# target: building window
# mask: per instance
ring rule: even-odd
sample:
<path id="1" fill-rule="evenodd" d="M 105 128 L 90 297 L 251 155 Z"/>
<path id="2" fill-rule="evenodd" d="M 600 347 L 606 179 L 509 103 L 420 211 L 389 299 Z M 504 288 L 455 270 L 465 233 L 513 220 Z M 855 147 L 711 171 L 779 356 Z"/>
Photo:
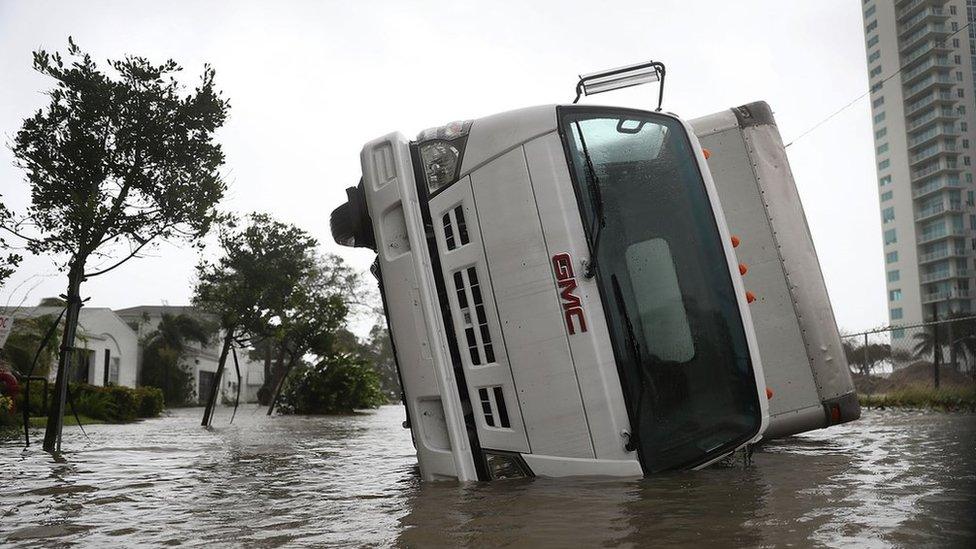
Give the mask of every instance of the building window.
<path id="1" fill-rule="evenodd" d="M 890 165 L 890 159 L 886 159 L 879 163 L 878 164 L 878 168 L 879 170 L 883 170 L 889 167 Z"/>
<path id="2" fill-rule="evenodd" d="M 872 4 L 864 13 L 864 17 L 867 18 L 871 16 L 875 13 L 876 9 L 876 5 Z"/>
<path id="3" fill-rule="evenodd" d="M 872 20 L 874 21 L 869 22 L 867 26 L 865 27 L 865 31 L 866 33 L 870 32 L 875 29 L 878 25 L 876 20 Z"/>
<path id="4" fill-rule="evenodd" d="M 902 291 L 899 289 L 895 289 L 890 291 L 889 292 L 889 301 L 900 301 L 902 298 Z"/>
<path id="5" fill-rule="evenodd" d="M 882 187 L 891 183 L 891 175 L 887 175 L 879 179 L 879 185 L 882 186 Z"/>
<path id="6" fill-rule="evenodd" d="M 884 100 L 885 100 L 884 96 L 882 96 L 872 101 L 872 108 L 876 108 L 884 104 Z"/>
<path id="7" fill-rule="evenodd" d="M 895 329 L 891 331 L 892 337 L 894 339 L 903 339 L 905 336 L 905 330 L 901 328 L 897 329 Z"/>
<path id="8" fill-rule="evenodd" d="M 869 75 L 869 77 L 875 77 L 881 74 L 882 70 L 882 66 L 878 65 L 870 70 Z"/>
<path id="9" fill-rule="evenodd" d="M 893 198 L 893 191 L 887 191 L 881 194 L 881 202 L 885 202 Z"/>
<path id="10" fill-rule="evenodd" d="M 886 113 L 883 112 L 879 113 L 873 117 L 874 123 L 877 124 L 885 120 L 885 114 Z"/>
<path id="11" fill-rule="evenodd" d="M 884 81 L 879 81 L 871 86 L 870 91 L 871 93 L 875 93 L 879 91 L 883 88 Z"/>
<path id="12" fill-rule="evenodd" d="M 875 35 L 870 38 L 867 42 L 867 48 L 870 48 L 877 44 L 879 40 L 879 36 Z"/>
<path id="13" fill-rule="evenodd" d="M 875 138 L 878 139 L 882 138 L 885 136 L 887 132 L 886 128 L 883 127 L 875 132 Z"/>
<path id="14" fill-rule="evenodd" d="M 884 244 L 887 245 L 892 244 L 897 242 L 896 229 L 892 228 L 884 231 Z"/>
<path id="15" fill-rule="evenodd" d="M 882 217 L 883 223 L 887 223 L 891 222 L 895 220 L 895 213 L 893 207 L 887 207 L 882 212 Z"/>
<path id="16" fill-rule="evenodd" d="M 957 92 L 957 96 L 960 98 L 964 98 L 964 89 L 960 87 L 961 88 L 956 88 Z"/>
<path id="17" fill-rule="evenodd" d="M 869 55 L 868 59 L 868 63 L 872 63 L 880 57 L 880 50 L 877 50 Z"/>
<path id="18" fill-rule="evenodd" d="M 877 154 L 882 154 L 888 151 L 889 147 L 888 143 L 884 143 L 876 149 Z"/>
<path id="19" fill-rule="evenodd" d="M 900 271 L 898 270 L 894 270 L 892 271 L 888 271 L 887 274 L 887 281 L 890 282 L 896 282 L 900 280 Z"/>
<path id="20" fill-rule="evenodd" d="M 891 320 L 899 320 L 903 318 L 903 313 L 902 308 L 894 308 L 890 310 L 890 316 Z"/>
<path id="21" fill-rule="evenodd" d="M 892 252 L 888 252 L 885 256 L 886 264 L 889 264 L 894 263 L 898 261 L 898 253 L 897 251 L 893 251 Z"/>

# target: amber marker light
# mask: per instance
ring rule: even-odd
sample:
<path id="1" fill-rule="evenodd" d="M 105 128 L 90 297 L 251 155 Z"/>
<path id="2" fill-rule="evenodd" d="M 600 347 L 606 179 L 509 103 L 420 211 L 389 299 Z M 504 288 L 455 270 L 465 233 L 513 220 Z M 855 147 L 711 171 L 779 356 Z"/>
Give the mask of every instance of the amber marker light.
<path id="1" fill-rule="evenodd" d="M 733 248 L 735 248 L 739 246 L 740 242 L 739 236 L 733 235 L 732 234 L 731 239 L 731 240 Z"/>
<path id="2" fill-rule="evenodd" d="M 747 303 L 751 303 L 755 301 L 756 297 L 754 293 L 750 291 L 747 291 L 746 294 Z"/>
<path id="3" fill-rule="evenodd" d="M 704 157 L 707 161 L 710 158 L 711 154 L 710 150 L 706 148 L 704 148 L 702 149 Z"/>
<path id="4" fill-rule="evenodd" d="M 768 400 L 771 400 L 773 397 L 773 390 L 767 387 L 766 390 L 766 395 Z"/>
<path id="5" fill-rule="evenodd" d="M 740 275 L 744 276 L 748 271 L 748 267 L 744 263 L 740 263 L 738 266 L 740 274 Z"/>

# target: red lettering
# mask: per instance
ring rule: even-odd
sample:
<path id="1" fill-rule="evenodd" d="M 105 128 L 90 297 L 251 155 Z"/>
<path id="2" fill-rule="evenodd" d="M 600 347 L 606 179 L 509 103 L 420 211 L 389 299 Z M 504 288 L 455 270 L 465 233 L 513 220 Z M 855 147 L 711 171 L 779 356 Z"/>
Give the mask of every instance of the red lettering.
<path id="1" fill-rule="evenodd" d="M 553 267 L 557 281 L 557 285 L 564 312 L 565 321 L 570 335 L 574 335 L 578 332 L 587 332 L 587 326 L 581 300 L 574 292 L 578 287 L 572 265 L 572 261 L 568 253 L 559 253 L 552 257 Z"/>

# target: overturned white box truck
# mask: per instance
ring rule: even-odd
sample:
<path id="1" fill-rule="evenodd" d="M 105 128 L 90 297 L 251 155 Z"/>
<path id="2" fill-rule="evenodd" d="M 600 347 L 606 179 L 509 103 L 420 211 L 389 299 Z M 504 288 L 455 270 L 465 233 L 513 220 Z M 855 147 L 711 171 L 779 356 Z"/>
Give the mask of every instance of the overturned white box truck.
<path id="1" fill-rule="evenodd" d="M 775 124 L 765 103 L 753 104 L 689 123 L 660 110 L 654 111 L 572 104 L 533 107 L 423 131 L 414 142 L 395 132 L 366 144 L 361 155 L 363 178 L 332 216 L 332 232 L 339 244 L 372 248 L 403 391 L 403 401 L 424 479 L 486 480 L 530 476 L 614 475 L 639 476 L 667 470 L 706 466 L 770 433 L 785 435 L 852 420 L 860 414 L 814 250 Z M 663 81 L 664 66 L 651 62 L 581 77 L 576 97 L 655 80 Z M 737 250 L 729 227 L 743 232 Z M 742 278 L 762 284 L 748 293 Z M 696 131 L 712 148 L 703 149 Z"/>

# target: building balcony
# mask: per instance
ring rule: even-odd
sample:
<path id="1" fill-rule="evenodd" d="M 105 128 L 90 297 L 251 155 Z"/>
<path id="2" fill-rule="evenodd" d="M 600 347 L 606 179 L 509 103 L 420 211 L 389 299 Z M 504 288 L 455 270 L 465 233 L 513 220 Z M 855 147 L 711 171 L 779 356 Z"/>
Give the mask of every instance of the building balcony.
<path id="1" fill-rule="evenodd" d="M 973 292 L 970 290 L 963 290 L 954 288 L 946 291 L 923 294 L 922 297 L 922 303 L 926 304 L 955 299 L 973 299 Z"/>
<path id="2" fill-rule="evenodd" d="M 920 282 L 924 284 L 957 278 L 968 278 L 972 276 L 973 272 L 969 270 L 963 269 L 950 270 L 946 270 L 933 273 L 920 274 Z"/>
<path id="3" fill-rule="evenodd" d="M 899 51 L 902 52 L 909 50 L 920 43 L 924 40 L 930 38 L 942 39 L 951 34 L 947 26 L 943 23 L 931 23 L 902 38 L 900 41 Z"/>
<path id="4" fill-rule="evenodd" d="M 923 129 L 924 127 L 939 121 L 954 121 L 959 117 L 951 108 L 941 107 L 936 107 L 918 117 L 909 121 L 906 126 L 907 130 L 910 132 Z"/>
<path id="5" fill-rule="evenodd" d="M 939 231 L 935 231 L 927 235 L 923 234 L 919 234 L 918 237 L 917 244 L 920 245 L 926 244 L 948 238 L 961 237 L 966 237 L 968 233 L 965 229 L 955 228 L 946 228 Z"/>
<path id="6" fill-rule="evenodd" d="M 962 189 L 958 177 L 959 170 L 958 165 L 955 159 L 945 158 L 916 170 L 911 170 L 910 177 L 912 182 L 916 183 L 940 176 L 945 176 L 944 178 L 921 185 L 913 189 L 913 198 L 917 198 L 931 193 L 944 188 L 953 189 Z"/>
<path id="7" fill-rule="evenodd" d="M 952 95 L 949 91 L 953 85 L 958 83 L 950 77 L 948 73 L 938 73 L 932 73 L 926 78 L 921 80 L 909 87 L 904 88 L 904 99 L 907 104 L 929 91 L 937 89 L 939 94 Z"/>
<path id="8" fill-rule="evenodd" d="M 948 213 L 961 213 L 963 210 L 961 202 L 955 201 L 951 201 L 947 203 L 939 203 L 916 211 L 914 215 L 914 220 L 917 222 L 929 219 Z"/>
<path id="9" fill-rule="evenodd" d="M 952 128 L 940 127 L 937 126 L 908 139 L 908 148 L 910 152 L 923 146 L 931 143 L 940 138 L 955 138 L 961 135 Z"/>
<path id="10" fill-rule="evenodd" d="M 920 265 L 930 263 L 952 257 L 966 257 L 966 249 L 962 247 L 950 247 L 946 249 L 919 255 L 918 258 L 918 262 Z"/>
<path id="11" fill-rule="evenodd" d="M 928 97 L 923 99 L 917 100 L 914 103 L 908 104 L 906 102 L 905 115 L 907 117 L 922 111 L 932 105 L 940 106 L 941 105 L 951 106 L 955 104 L 956 100 L 951 93 L 945 92 L 933 93 Z"/>
<path id="12" fill-rule="evenodd" d="M 921 24 L 929 22 L 940 22 L 944 23 L 949 17 L 947 12 L 942 7 L 928 7 L 903 20 L 899 17 L 900 24 L 898 33 L 899 37 L 908 35 L 919 28 Z"/>
<path id="13" fill-rule="evenodd" d="M 914 166 L 937 157 L 942 154 L 953 155 L 958 155 L 958 152 L 954 142 L 943 141 L 917 154 L 909 156 L 909 166 Z"/>
<path id="14" fill-rule="evenodd" d="M 935 69 L 952 67 L 953 65 L 947 58 L 933 57 L 922 64 L 915 67 L 909 71 L 903 71 L 901 78 L 903 85 L 912 85 L 921 78 L 927 75 Z"/>

